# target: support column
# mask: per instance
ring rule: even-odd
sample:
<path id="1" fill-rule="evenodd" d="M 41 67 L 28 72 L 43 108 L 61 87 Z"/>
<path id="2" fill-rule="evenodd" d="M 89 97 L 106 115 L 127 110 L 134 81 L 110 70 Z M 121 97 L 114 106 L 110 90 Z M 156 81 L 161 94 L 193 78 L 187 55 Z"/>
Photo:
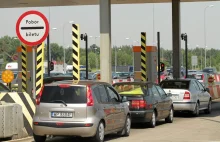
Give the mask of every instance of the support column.
<path id="1" fill-rule="evenodd" d="M 101 77 L 101 81 L 106 81 L 104 82 L 112 83 L 112 66 L 111 51 L 112 53 L 111 44 L 111 0 L 100 0 L 100 59 Z"/>
<path id="2" fill-rule="evenodd" d="M 173 44 L 173 57 L 172 55 L 173 61 L 173 77 L 176 78 L 180 78 L 181 65 L 180 62 L 181 61 L 180 58 L 181 53 L 180 38 L 181 33 L 180 28 L 181 28 L 180 23 L 180 0 L 172 0 L 172 32 L 173 42 L 172 40 Z"/>

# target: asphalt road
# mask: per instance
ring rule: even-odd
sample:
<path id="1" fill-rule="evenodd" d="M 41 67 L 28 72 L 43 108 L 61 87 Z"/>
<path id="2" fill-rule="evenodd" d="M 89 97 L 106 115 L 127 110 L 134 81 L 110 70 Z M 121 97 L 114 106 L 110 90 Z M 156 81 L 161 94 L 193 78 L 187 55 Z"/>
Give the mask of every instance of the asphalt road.
<path id="1" fill-rule="evenodd" d="M 201 115 L 198 117 L 194 117 L 188 114 L 177 114 L 174 119 L 174 122 L 170 124 L 166 123 L 163 121 L 158 122 L 157 126 L 154 128 L 145 128 L 140 125 L 133 125 L 131 131 L 130 136 L 128 137 L 119 137 L 116 135 L 109 135 L 105 137 L 105 141 L 108 142 L 132 142 L 136 141 L 141 142 L 148 142 L 146 141 L 153 142 L 220 142 L 220 100 L 216 100 L 218 101 L 214 101 L 212 107 L 213 107 L 212 112 L 210 115 L 204 114 L 201 110 Z M 70 137 L 68 138 L 57 137 L 57 138 L 48 139 L 47 142 L 70 142 L 74 141 L 79 142 L 89 142 L 92 140 L 88 139 Z M 17 140 L 13 140 L 16 142 L 34 142 L 33 138 L 27 138 L 29 139 Z"/>

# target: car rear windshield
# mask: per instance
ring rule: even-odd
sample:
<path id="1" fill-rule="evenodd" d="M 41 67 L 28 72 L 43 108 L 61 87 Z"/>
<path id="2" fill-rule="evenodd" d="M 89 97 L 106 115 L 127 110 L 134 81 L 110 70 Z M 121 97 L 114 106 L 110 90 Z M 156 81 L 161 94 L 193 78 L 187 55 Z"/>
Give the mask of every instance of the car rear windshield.
<path id="1" fill-rule="evenodd" d="M 163 81 L 165 82 L 161 82 L 161 84 L 160 84 L 162 88 L 167 89 L 165 88 L 170 89 L 172 88 L 177 89 L 188 89 L 189 87 L 189 83 L 191 82 L 187 81 Z"/>
<path id="2" fill-rule="evenodd" d="M 87 100 L 86 95 L 86 87 L 84 86 L 71 86 L 67 87 L 51 86 L 45 86 L 42 93 L 41 102 L 46 103 L 52 103 L 57 101 L 58 100 L 64 101 L 64 102 L 68 104 L 79 103 L 86 103 Z"/>
<path id="3" fill-rule="evenodd" d="M 147 90 L 148 90 L 146 85 L 130 84 L 117 84 L 119 85 L 114 85 L 114 87 L 119 94 L 122 95 L 142 95 L 147 94 Z"/>

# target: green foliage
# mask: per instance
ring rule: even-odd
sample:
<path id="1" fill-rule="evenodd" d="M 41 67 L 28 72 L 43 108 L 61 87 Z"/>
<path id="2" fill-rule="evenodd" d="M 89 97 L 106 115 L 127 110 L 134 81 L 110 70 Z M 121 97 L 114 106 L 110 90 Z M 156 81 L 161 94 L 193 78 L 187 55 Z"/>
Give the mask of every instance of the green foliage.
<path id="1" fill-rule="evenodd" d="M 0 49 L 3 49 L 5 52 L 0 51 L 0 59 L 4 58 L 4 63 L 0 65 L 1 69 L 4 69 L 7 62 L 12 62 L 11 56 L 16 53 L 16 48 L 20 45 L 20 41 L 13 37 L 5 36 L 1 38 L 0 39 Z M 115 65 L 117 59 L 117 64 L 118 66 L 123 65 L 133 65 L 133 53 L 131 47 L 132 46 L 121 46 L 119 47 L 113 47 L 112 50 L 112 65 Z M 100 66 L 100 49 L 101 48 L 94 44 L 89 47 L 88 52 L 88 60 L 89 66 L 91 69 L 95 69 L 97 64 L 98 69 Z M 197 69 L 201 69 L 201 64 L 203 69 L 204 67 L 204 56 L 205 50 L 202 48 L 197 48 L 193 49 L 188 49 L 188 63 L 189 69 L 196 68 L 191 66 L 191 57 L 193 56 L 197 56 L 198 60 L 198 64 Z M 213 68 L 213 66 L 217 68 L 217 70 L 220 70 L 220 50 L 216 49 L 207 50 L 207 61 L 206 65 L 210 67 L 210 56 L 211 58 L 211 65 Z M 62 46 L 60 46 L 56 43 L 52 43 L 50 44 L 51 56 L 53 60 L 55 60 L 59 61 L 63 61 L 64 57 L 64 50 Z M 167 67 L 172 66 L 172 60 L 173 55 L 172 50 L 168 50 L 163 48 L 161 48 L 161 61 L 163 61 Z M 65 62 L 70 65 L 72 64 L 72 47 L 68 47 L 70 48 L 65 48 L 65 56 L 66 54 Z M 80 48 L 80 62 L 81 66 L 86 64 L 86 53 L 85 48 Z M 183 48 L 181 51 L 182 54 L 179 60 L 181 61 L 181 65 L 185 66 L 185 51 Z M 47 48 L 45 48 L 45 60 L 47 60 Z M 106 49 L 101 49 L 104 50 Z M 202 64 L 201 63 L 202 60 Z"/>

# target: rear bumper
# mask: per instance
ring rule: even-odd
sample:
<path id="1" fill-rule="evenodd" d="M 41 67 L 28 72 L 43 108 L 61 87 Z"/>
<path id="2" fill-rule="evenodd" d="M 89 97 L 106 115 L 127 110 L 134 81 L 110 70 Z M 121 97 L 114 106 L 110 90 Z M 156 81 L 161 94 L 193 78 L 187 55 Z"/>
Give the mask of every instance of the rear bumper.
<path id="1" fill-rule="evenodd" d="M 97 124 L 93 123 L 65 123 L 47 122 L 39 122 L 38 125 L 33 125 L 33 133 L 36 135 L 42 136 L 46 135 L 63 136 L 72 136 L 89 137 L 94 136 L 96 132 L 97 126 Z"/>
<path id="2" fill-rule="evenodd" d="M 197 102 L 174 102 L 173 101 L 174 111 L 194 111 L 196 103 Z"/>
<path id="3" fill-rule="evenodd" d="M 151 122 L 149 121 L 151 121 L 152 113 L 153 115 L 153 110 L 147 110 L 145 111 L 131 111 L 131 122 L 134 123 Z"/>

